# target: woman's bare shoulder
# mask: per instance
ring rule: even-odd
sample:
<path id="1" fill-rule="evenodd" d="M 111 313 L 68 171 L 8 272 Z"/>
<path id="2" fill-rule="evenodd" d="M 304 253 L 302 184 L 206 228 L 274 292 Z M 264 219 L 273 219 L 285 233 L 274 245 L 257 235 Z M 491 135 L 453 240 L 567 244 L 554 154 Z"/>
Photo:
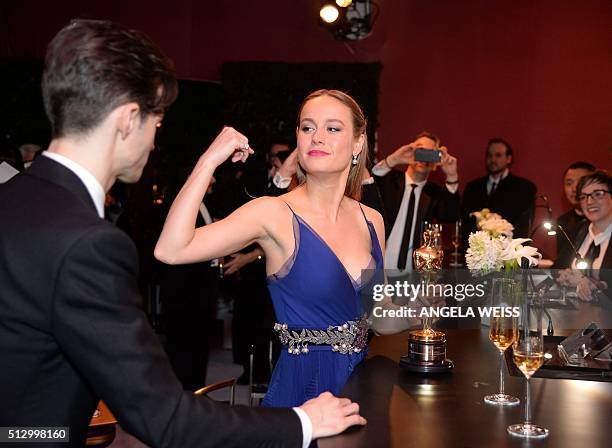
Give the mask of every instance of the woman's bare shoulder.
<path id="1" fill-rule="evenodd" d="M 382 215 L 376 210 L 362 203 L 359 203 L 359 205 L 363 211 L 367 219 L 376 225 L 378 224 L 385 225 L 382 223 L 384 223 Z"/>
<path id="2" fill-rule="evenodd" d="M 384 220 L 381 214 L 376 210 L 370 207 L 360 203 L 360 205 L 368 221 L 369 221 L 373 224 L 376 231 L 380 239 L 380 237 L 385 235 L 385 229 Z"/>
<path id="3" fill-rule="evenodd" d="M 257 210 L 257 212 L 266 213 L 270 213 L 275 214 L 284 211 L 289 211 L 289 209 L 286 201 L 282 200 L 284 195 L 279 197 L 267 196 L 263 196 L 249 201 L 246 205 L 251 208 Z"/>

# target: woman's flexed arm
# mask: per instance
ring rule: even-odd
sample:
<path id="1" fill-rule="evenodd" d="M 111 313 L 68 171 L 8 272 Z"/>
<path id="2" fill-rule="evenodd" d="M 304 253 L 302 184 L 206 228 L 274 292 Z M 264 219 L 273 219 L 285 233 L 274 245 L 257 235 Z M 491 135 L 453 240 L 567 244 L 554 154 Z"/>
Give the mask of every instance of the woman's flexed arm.
<path id="1" fill-rule="evenodd" d="M 213 258 L 220 255 L 219 251 L 225 251 L 223 241 L 227 239 L 228 251 L 233 251 L 242 241 L 246 243 L 256 238 L 261 229 L 253 228 L 252 213 L 240 213 L 236 212 L 226 219 L 197 230 L 195 225 L 199 207 L 211 181 L 214 170 L 229 157 L 234 162 L 246 160 L 253 151 L 248 145 L 248 139 L 233 128 L 225 127 L 200 158 L 191 174 L 177 196 L 171 207 L 155 249 L 155 257 L 163 262 L 171 264 L 181 264 Z M 244 219 L 251 225 L 240 225 L 240 219 Z"/>

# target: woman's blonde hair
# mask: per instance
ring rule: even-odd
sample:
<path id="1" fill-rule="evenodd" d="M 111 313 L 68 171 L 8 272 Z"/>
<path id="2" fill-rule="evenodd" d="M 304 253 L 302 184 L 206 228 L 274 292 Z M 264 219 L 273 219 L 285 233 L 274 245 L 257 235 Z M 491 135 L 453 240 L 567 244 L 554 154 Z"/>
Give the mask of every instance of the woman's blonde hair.
<path id="1" fill-rule="evenodd" d="M 299 122 L 302 111 L 307 102 L 315 98 L 326 96 L 334 98 L 349 108 L 353 119 L 353 137 L 356 138 L 363 134 L 364 136 L 364 143 L 361 151 L 358 156 L 357 164 L 351 166 L 344 194 L 349 197 L 358 201 L 361 199 L 363 175 L 367 165 L 368 159 L 368 149 L 366 129 L 367 125 L 367 121 L 360 106 L 352 97 L 342 91 L 336 90 L 320 89 L 309 94 L 302 103 L 299 110 L 297 128 L 299 133 Z M 298 178 L 301 185 L 306 179 L 306 174 L 298 164 Z"/>

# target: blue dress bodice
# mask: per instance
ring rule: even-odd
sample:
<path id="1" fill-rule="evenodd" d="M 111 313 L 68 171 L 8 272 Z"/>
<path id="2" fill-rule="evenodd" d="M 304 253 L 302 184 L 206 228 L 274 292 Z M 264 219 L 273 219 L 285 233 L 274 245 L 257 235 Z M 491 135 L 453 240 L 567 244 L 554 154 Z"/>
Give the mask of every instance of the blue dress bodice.
<path id="1" fill-rule="evenodd" d="M 372 297 L 367 292 L 375 282 L 382 282 L 383 271 L 383 256 L 373 224 L 366 219 L 371 241 L 371 258 L 360 279 L 354 280 L 328 245 L 301 217 L 293 212 L 293 225 L 295 240 L 294 254 L 277 273 L 268 277 L 268 286 L 275 310 L 277 321 L 287 325 L 289 329 L 327 329 L 329 325 L 338 326 L 350 321 L 358 321 L 364 314 L 363 300 Z M 338 395 L 355 366 L 365 357 L 366 350 L 356 353 L 344 354 L 332 351 L 330 345 L 310 345 L 308 354 L 289 354 L 285 346 L 275 367 L 267 394 L 261 406 L 284 407 L 298 406 L 326 390 Z"/>

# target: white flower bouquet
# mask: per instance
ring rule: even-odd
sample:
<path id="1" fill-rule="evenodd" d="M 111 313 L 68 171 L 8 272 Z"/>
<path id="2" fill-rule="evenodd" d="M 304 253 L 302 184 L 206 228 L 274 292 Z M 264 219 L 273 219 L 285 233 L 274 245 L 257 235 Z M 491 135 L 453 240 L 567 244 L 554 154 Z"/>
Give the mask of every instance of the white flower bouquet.
<path id="1" fill-rule="evenodd" d="M 468 268 L 472 273 L 482 275 L 501 270 L 502 266 L 506 271 L 517 269 L 521 264 L 522 259 L 528 260 L 531 267 L 537 265 L 542 256 L 533 246 L 524 246 L 525 242 L 532 241 L 527 238 L 512 238 L 513 226 L 498 214 L 490 212 L 487 208 L 471 214 L 476 217 L 479 231 L 470 234 L 468 248 L 466 252 L 466 263 Z"/>
<path id="2" fill-rule="evenodd" d="M 477 227 L 481 230 L 488 232 L 494 237 L 497 237 L 502 235 L 512 239 L 514 228 L 512 224 L 506 220 L 500 215 L 492 212 L 489 209 L 485 208 L 480 211 L 471 213 L 476 219 Z"/>

